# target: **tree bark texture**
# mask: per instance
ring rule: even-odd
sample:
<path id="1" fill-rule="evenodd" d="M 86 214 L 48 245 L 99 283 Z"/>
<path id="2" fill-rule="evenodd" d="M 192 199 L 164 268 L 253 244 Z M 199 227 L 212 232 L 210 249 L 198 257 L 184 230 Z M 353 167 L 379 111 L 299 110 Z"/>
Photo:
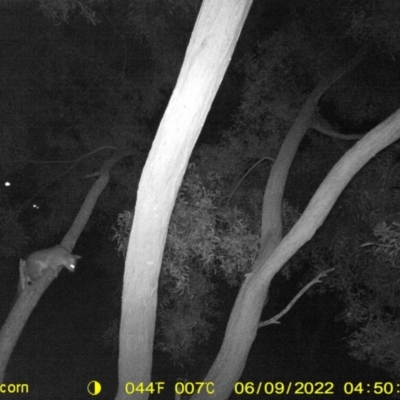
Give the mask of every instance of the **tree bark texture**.
<path id="1" fill-rule="evenodd" d="M 338 70 L 319 84 L 309 97 L 284 142 L 271 173 L 264 198 L 263 225 L 270 221 L 264 218 L 266 210 L 265 199 L 269 200 L 274 213 L 267 213 L 276 223 L 264 231 L 269 233 L 264 235 L 261 252 L 253 267 L 252 272 L 248 274 L 240 290 L 232 311 L 220 352 L 205 379 L 206 382 L 214 382 L 215 392 L 212 397 L 224 400 L 228 398 L 235 384 L 239 380 L 256 334 L 261 313 L 271 280 L 298 249 L 312 237 L 324 220 L 341 192 L 350 180 L 364 164 L 378 152 L 399 138 L 400 128 L 395 129 L 400 117 L 400 112 L 396 113 L 373 130 L 342 157 L 323 182 L 300 219 L 285 238 L 281 241 L 281 203 L 288 170 L 296 152 L 300 140 L 311 123 L 318 100 L 329 86 L 360 61 L 361 54 L 354 59 L 346 66 Z M 202 393 L 191 397 L 196 400 L 210 398 L 209 394 Z M 271 178 L 276 181 L 270 183 Z"/>
<path id="2" fill-rule="evenodd" d="M 126 382 L 142 382 L 147 385 L 150 381 L 157 299 L 158 281 L 169 222 L 179 188 L 185 172 L 192 151 L 228 65 L 251 4 L 253 0 L 205 0 L 201 7 L 184 60 L 177 84 L 162 120 L 141 177 L 138 192 L 133 225 L 131 230 L 125 268 L 122 298 L 122 310 L 119 343 L 119 381 L 116 399 L 144 399 L 148 397 L 148 393 L 128 395 L 125 391 Z"/>
<path id="3" fill-rule="evenodd" d="M 248 274 L 242 286 L 230 317 L 222 347 L 210 371 L 203 381 L 215 383 L 215 394 L 211 396 L 223 400 L 227 399 L 233 388 L 235 382 L 239 379 L 252 342 L 254 340 L 266 291 L 273 277 L 282 267 L 297 251 L 303 245 L 312 238 L 316 230 L 320 227 L 342 191 L 355 174 L 373 157 L 380 151 L 400 138 L 400 109 L 371 131 L 341 158 L 328 175 L 318 189 L 301 217 L 290 231 L 282 240 L 269 257 L 264 251 L 257 260 L 252 273 Z M 201 394 L 192 397 L 192 399 L 201 400 L 210 399 L 210 394 Z"/>

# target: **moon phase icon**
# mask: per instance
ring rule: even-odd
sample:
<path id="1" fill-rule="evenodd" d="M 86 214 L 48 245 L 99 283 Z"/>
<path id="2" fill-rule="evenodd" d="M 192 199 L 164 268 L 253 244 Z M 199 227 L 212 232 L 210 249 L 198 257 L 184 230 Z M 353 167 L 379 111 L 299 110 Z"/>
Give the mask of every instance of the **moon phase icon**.
<path id="1" fill-rule="evenodd" d="M 95 396 L 99 394 L 100 393 L 102 389 L 101 384 L 97 381 L 94 380 L 90 382 L 89 383 L 87 387 L 88 392 L 93 396 Z"/>

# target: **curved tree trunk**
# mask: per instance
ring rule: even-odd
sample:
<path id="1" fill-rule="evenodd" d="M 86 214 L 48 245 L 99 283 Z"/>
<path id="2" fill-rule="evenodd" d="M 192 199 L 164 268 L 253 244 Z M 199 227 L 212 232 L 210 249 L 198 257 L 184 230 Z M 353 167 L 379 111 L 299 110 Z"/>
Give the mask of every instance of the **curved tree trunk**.
<path id="1" fill-rule="evenodd" d="M 263 203 L 261 237 L 262 248 L 259 256 L 252 268 L 252 273 L 248 274 L 240 290 L 230 317 L 222 347 L 216 359 L 205 380 L 215 383 L 215 397 L 222 400 L 228 398 L 234 386 L 235 382 L 239 379 L 245 365 L 251 346 L 256 336 L 262 309 L 263 309 L 270 282 L 280 267 L 277 270 L 265 267 L 269 257 L 281 242 L 282 228 L 282 202 L 284 190 L 289 170 L 301 141 L 311 124 L 319 100 L 326 90 L 344 74 L 355 67 L 363 57 L 361 52 L 349 62 L 350 63 L 337 69 L 329 77 L 322 79 L 307 99 L 286 137 L 271 170 L 264 195 Z M 204 399 L 208 396 L 203 394 L 194 395 L 193 399 Z M 259 275 L 262 270 L 265 274 L 264 279 L 260 279 Z"/>
<path id="2" fill-rule="evenodd" d="M 178 190 L 186 168 L 189 157 L 226 68 L 251 3 L 245 0 L 222 0 L 218 1 L 204 0 L 187 52 L 180 76 L 143 171 L 139 187 L 134 220 L 129 242 L 124 279 L 120 333 L 118 400 L 130 398 L 148 398 L 148 392 L 129 394 L 124 391 L 126 382 L 141 383 L 145 388 L 150 381 L 158 282 L 168 225 Z M 310 96 L 284 142 L 270 176 L 265 195 L 263 212 L 262 249 L 251 273 L 247 274 L 231 314 L 222 348 L 204 381 L 214 384 L 214 393 L 203 392 L 191 398 L 205 400 L 211 397 L 223 400 L 228 398 L 243 369 L 252 343 L 256 335 L 261 312 L 269 285 L 273 277 L 299 248 L 313 236 L 316 230 L 322 223 L 342 190 L 359 169 L 376 153 L 396 140 L 400 135 L 396 127 L 400 119 L 400 112 L 395 114 L 367 135 L 338 162 L 316 193 L 301 218 L 285 238 L 281 240 L 281 202 L 287 175 L 301 139 L 311 125 L 318 100 L 331 84 L 359 62 L 361 54 L 348 65 L 340 69 L 319 84 Z"/>
<path id="3" fill-rule="evenodd" d="M 159 128 L 140 180 L 133 224 L 129 241 L 123 284 L 119 355 L 119 380 L 117 400 L 127 399 L 148 398 L 148 393 L 137 393 L 130 395 L 125 392 L 126 382 L 143 382 L 145 386 L 150 380 L 157 299 L 158 280 L 169 222 L 178 191 L 192 151 L 228 65 L 251 4 L 253 0 L 204 0 L 187 50 L 177 84 Z"/>
<path id="4" fill-rule="evenodd" d="M 316 230 L 320 227 L 342 191 L 355 174 L 373 157 L 380 151 L 400 138 L 400 110 L 372 130 L 340 159 L 325 179 L 315 194 L 301 217 L 290 231 L 270 253 L 270 245 L 265 246 L 254 266 L 253 272 L 248 274 L 241 288 L 230 317 L 222 347 L 212 367 L 203 381 L 215 383 L 215 392 L 212 397 L 223 400 L 228 398 L 243 369 L 249 351 L 257 331 L 259 319 L 268 287 L 273 277 L 296 252 L 302 246 L 313 237 Z M 210 399 L 210 394 L 202 393 L 190 399 L 203 400 Z"/>
<path id="5" fill-rule="evenodd" d="M 14 305 L 0 331 L 0 382 L 4 381 L 5 370 L 13 350 L 24 327 L 28 319 L 44 292 L 61 271 L 62 267 L 58 267 L 57 269 L 47 268 L 39 278 L 23 290 Z M 88 220 L 100 195 L 108 183 L 111 169 L 120 159 L 128 155 L 128 152 L 123 151 L 113 154 L 115 155 L 105 162 L 100 172 L 100 176 L 96 181 L 87 195 L 83 204 L 71 227 L 62 240 L 61 245 L 68 250 L 72 250 L 81 233 L 85 227 Z"/>

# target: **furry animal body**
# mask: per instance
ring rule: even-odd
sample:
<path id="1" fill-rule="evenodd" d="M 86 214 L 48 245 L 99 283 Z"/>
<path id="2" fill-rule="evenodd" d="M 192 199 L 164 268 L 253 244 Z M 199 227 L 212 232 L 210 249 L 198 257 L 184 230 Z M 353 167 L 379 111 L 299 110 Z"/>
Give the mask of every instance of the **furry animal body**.
<path id="1" fill-rule="evenodd" d="M 24 289 L 27 284 L 31 284 L 34 280 L 38 279 L 47 268 L 51 268 L 55 269 L 60 266 L 63 266 L 73 273 L 76 267 L 77 261 L 82 257 L 72 254 L 62 246 L 53 246 L 55 247 L 34 252 L 27 257 L 26 260 L 20 260 L 20 278 L 21 288 Z"/>

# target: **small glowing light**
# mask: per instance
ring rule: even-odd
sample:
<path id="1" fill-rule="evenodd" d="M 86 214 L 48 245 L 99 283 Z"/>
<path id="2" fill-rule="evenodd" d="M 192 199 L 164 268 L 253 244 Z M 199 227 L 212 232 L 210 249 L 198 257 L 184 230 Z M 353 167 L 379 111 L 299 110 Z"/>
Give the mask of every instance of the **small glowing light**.
<path id="1" fill-rule="evenodd" d="M 36 204 L 32 204 L 32 208 L 36 209 L 40 209 L 40 206 Z"/>
<path id="2" fill-rule="evenodd" d="M 7 181 L 5 183 L 4 181 L 4 186 L 9 187 L 11 186 L 11 182 Z"/>

